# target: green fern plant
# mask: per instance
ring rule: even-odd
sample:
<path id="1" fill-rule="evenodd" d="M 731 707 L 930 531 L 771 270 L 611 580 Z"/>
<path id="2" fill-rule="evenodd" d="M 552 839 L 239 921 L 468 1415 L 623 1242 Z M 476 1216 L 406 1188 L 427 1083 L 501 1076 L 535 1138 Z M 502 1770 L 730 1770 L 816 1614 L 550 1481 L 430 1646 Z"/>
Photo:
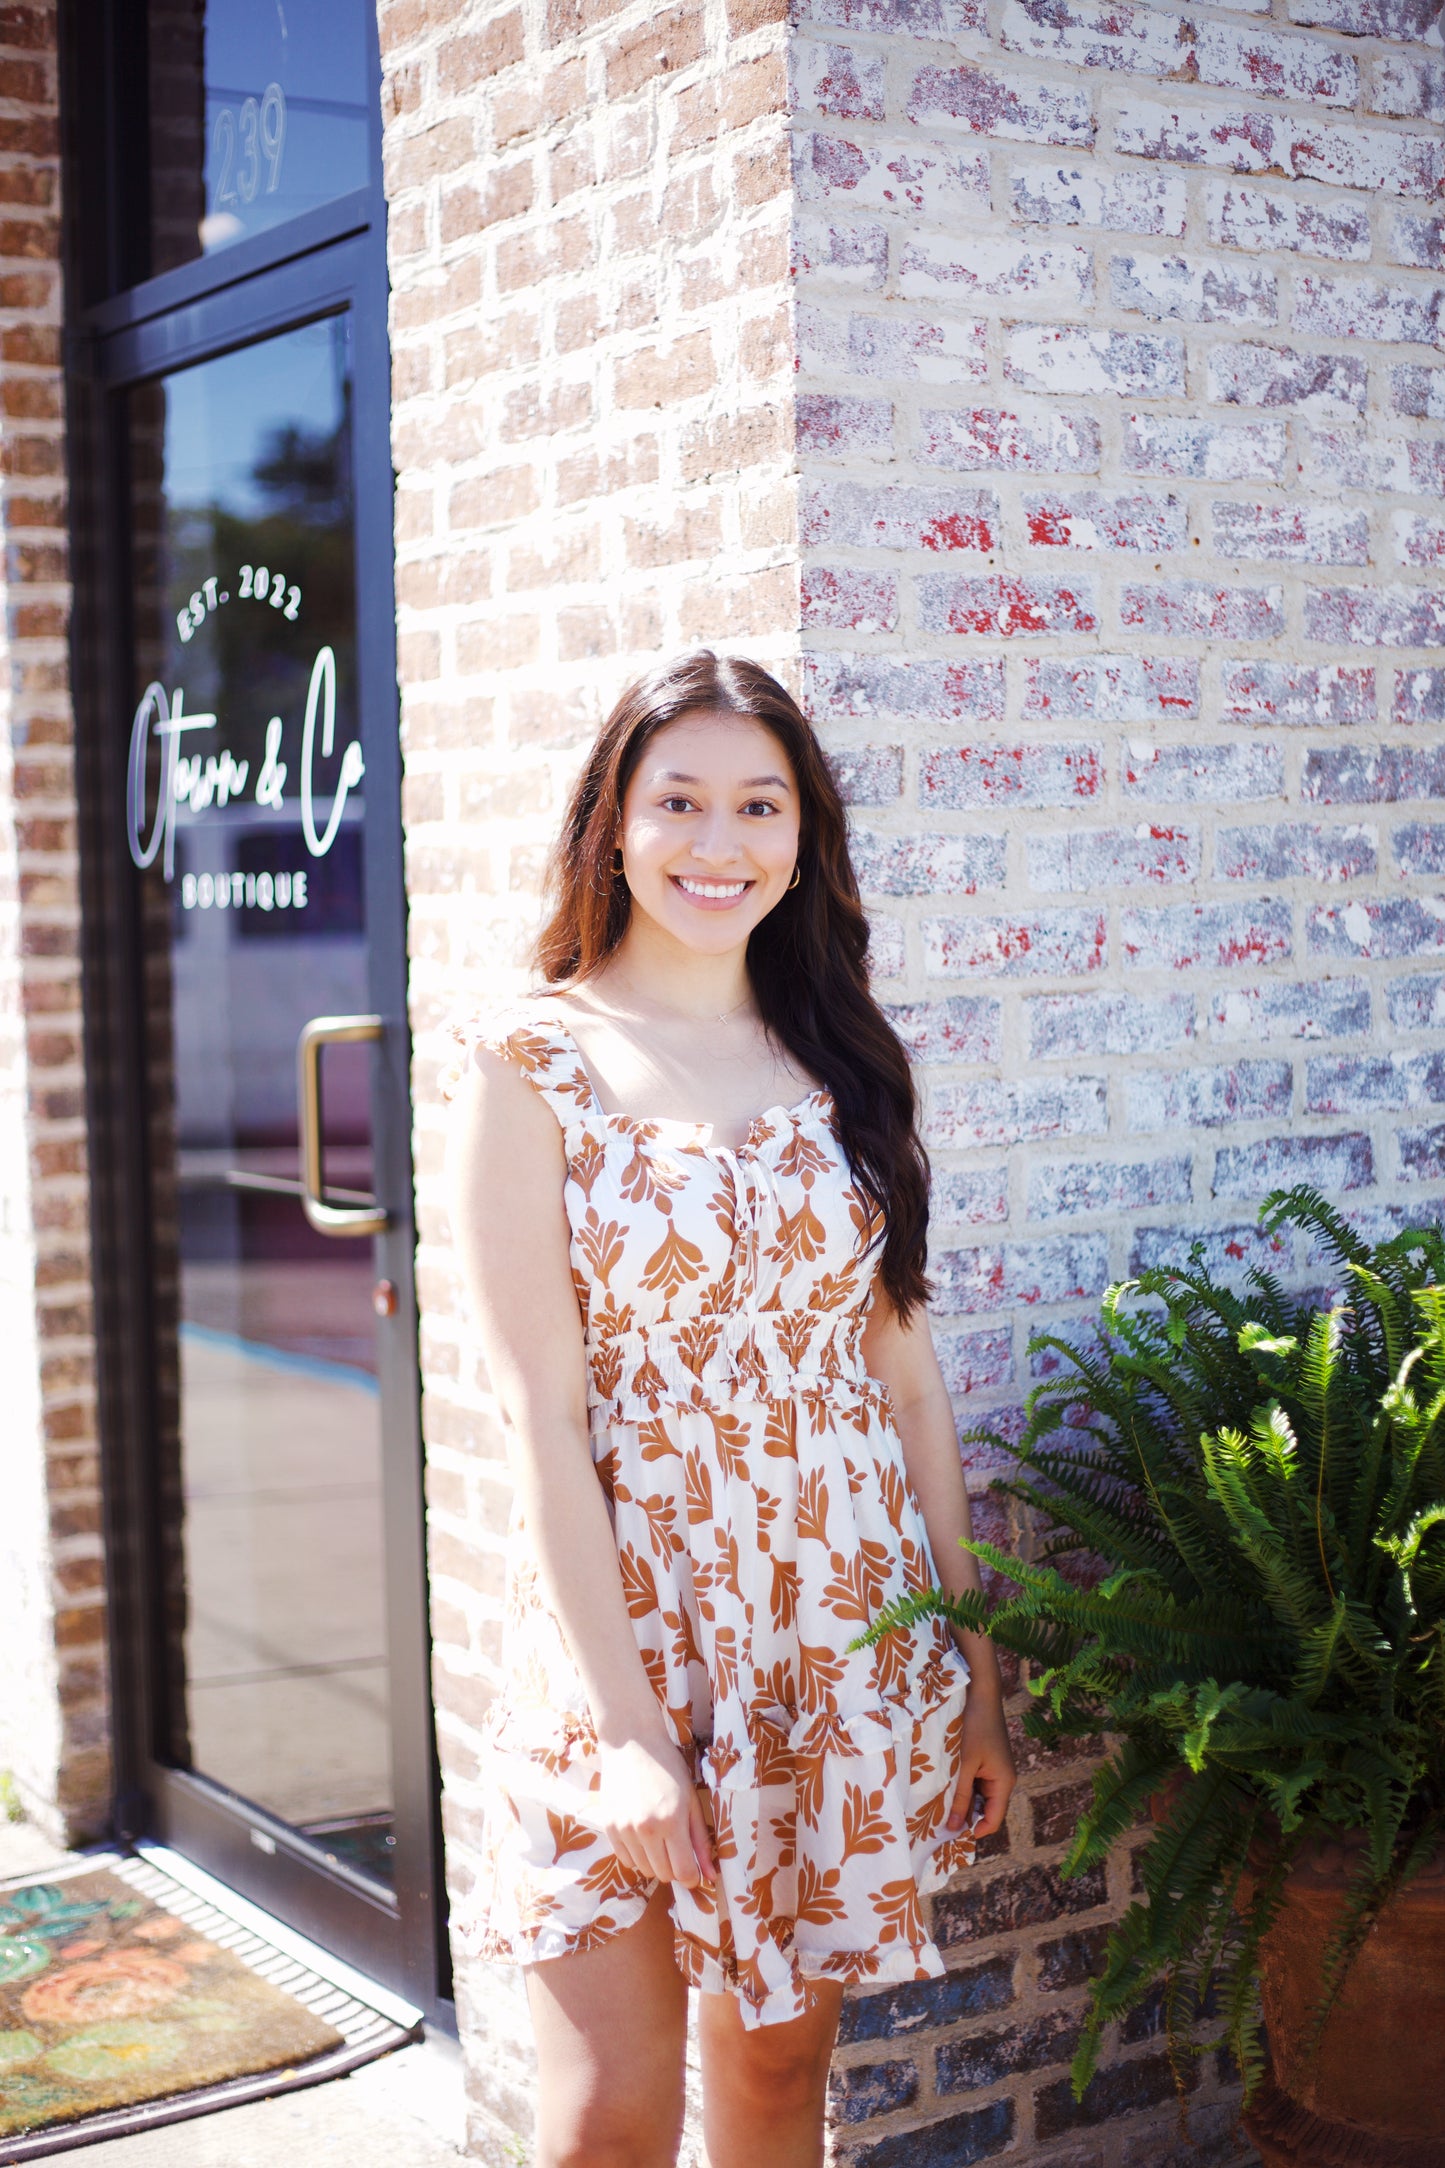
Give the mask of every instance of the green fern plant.
<path id="1" fill-rule="evenodd" d="M 1107 1291 L 1095 1347 L 1042 1333 L 1030 1348 L 1051 1351 L 1059 1367 L 1032 1391 L 1021 1442 L 974 1434 L 1015 1457 L 1018 1472 L 994 1486 L 1027 1506 L 1047 1532 L 1036 1559 L 1022 1563 L 982 1541 L 967 1546 L 1013 1586 L 997 1603 L 928 1591 L 889 1608 L 861 1639 L 869 1643 L 932 1612 L 992 1638 L 1021 1657 L 1034 1702 L 1025 1728 L 1047 1743 L 1092 1736 L 1107 1750 L 1063 1870 L 1077 1875 L 1101 1860 L 1152 1804 L 1157 1823 L 1138 1860 L 1143 1893 L 1111 1932 L 1072 2077 L 1081 2094 L 1096 2064 L 1104 2028 L 1160 1989 L 1176 2077 L 1183 2091 L 1191 2058 L 1226 2040 L 1251 2092 L 1264 2068 L 1257 2010 L 1258 1954 L 1295 1855 L 1310 1837 L 1360 1833 L 1361 1864 L 1326 1966 L 1315 2040 L 1351 1960 L 1380 1909 L 1445 1839 L 1445 1238 L 1432 1226 L 1368 1246 L 1318 1193 L 1301 1187 L 1267 1199 L 1261 1224 L 1307 1230 L 1344 1271 L 1344 1294 L 1329 1311 L 1290 1297 L 1269 1273 L 1250 1271 L 1242 1294 L 1217 1283 L 1195 1248 L 1183 1270 L 1150 1270 Z"/>

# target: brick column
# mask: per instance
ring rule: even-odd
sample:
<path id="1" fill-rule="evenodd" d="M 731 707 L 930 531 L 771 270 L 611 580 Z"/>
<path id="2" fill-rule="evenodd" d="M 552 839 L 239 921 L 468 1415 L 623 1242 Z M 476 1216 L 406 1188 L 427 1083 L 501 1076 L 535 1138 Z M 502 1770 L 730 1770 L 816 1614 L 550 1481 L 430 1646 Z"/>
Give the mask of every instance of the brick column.
<path id="1" fill-rule="evenodd" d="M 0 1427 L 0 1769 L 10 1773 L 26 1810 L 53 1833 L 77 1839 L 103 1829 L 110 1799 L 104 1605 L 89 1254 L 73 744 L 66 644 L 70 604 L 60 350 L 59 175 L 54 7 L 43 0 L 0 16 L 0 522 L 3 527 L 3 614 L 0 618 L 0 1369 L 5 1411 Z"/>

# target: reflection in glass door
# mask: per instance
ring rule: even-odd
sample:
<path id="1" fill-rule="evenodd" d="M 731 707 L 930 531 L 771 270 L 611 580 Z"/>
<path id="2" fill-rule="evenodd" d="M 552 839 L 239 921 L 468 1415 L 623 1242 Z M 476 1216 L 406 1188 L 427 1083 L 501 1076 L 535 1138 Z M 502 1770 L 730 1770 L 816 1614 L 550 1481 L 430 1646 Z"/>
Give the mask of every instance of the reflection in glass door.
<path id="1" fill-rule="evenodd" d="M 134 557 L 134 681 L 126 794 L 129 852 L 141 877 L 161 1492 L 167 1759 L 254 1803 L 316 1844 L 329 1859 L 383 1886 L 392 1878 L 393 1820 L 373 1243 L 316 1232 L 304 1209 L 296 1045 L 309 1020 L 369 1012 L 362 813 L 365 776 L 359 733 L 349 317 L 342 313 L 132 387 L 127 395 Z M 372 1049 L 363 1042 L 326 1051 L 322 1116 L 328 1202 L 364 1214 L 372 1187 Z"/>

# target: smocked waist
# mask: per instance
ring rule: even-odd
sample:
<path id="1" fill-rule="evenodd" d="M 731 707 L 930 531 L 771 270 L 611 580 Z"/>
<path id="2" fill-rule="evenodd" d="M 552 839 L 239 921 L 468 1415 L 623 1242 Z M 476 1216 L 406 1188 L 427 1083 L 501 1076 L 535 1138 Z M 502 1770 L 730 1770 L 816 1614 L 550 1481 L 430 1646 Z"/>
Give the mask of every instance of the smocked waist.
<path id="1" fill-rule="evenodd" d="M 744 1309 L 623 1332 L 587 1332 L 590 1406 L 618 1420 L 634 1419 L 668 1406 L 823 1392 L 858 1393 L 878 1390 L 864 1370 L 861 1355 L 863 1315 L 859 1310 L 824 1311 L 795 1309 Z"/>

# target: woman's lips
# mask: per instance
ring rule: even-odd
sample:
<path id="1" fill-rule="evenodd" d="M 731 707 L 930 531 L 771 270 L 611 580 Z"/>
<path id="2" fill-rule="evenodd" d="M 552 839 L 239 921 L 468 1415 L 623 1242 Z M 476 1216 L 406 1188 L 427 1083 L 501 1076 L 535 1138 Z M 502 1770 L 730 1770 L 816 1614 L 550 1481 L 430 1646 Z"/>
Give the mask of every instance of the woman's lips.
<path id="1" fill-rule="evenodd" d="M 751 880 L 736 882 L 699 882 L 699 888 L 722 890 L 723 893 L 701 893 L 696 889 L 685 885 L 685 880 L 693 877 L 668 876 L 670 882 L 691 906 L 708 911 L 723 911 L 733 908 L 744 900 L 754 884 Z"/>

